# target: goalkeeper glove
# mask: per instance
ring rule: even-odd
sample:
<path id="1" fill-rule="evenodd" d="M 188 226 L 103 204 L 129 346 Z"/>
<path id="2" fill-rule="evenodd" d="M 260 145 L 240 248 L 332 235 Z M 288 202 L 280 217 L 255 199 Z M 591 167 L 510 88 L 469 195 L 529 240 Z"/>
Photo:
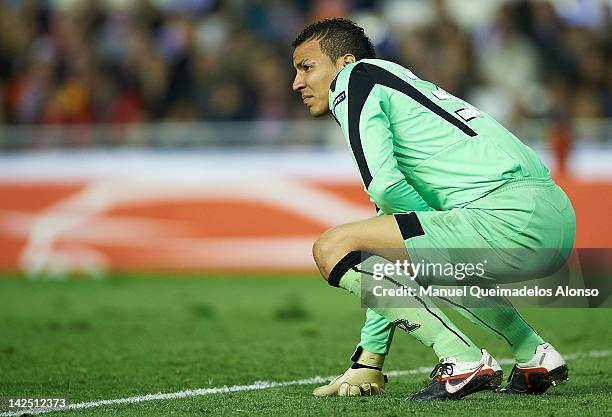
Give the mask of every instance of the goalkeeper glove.
<path id="1" fill-rule="evenodd" d="M 361 396 L 378 395 L 384 393 L 384 388 L 387 378 L 382 372 L 382 368 L 385 356 L 368 352 L 358 347 L 351 359 L 354 361 L 354 365 L 342 374 L 335 378 L 328 384 L 317 388 L 313 391 L 313 395 L 318 396 Z"/>

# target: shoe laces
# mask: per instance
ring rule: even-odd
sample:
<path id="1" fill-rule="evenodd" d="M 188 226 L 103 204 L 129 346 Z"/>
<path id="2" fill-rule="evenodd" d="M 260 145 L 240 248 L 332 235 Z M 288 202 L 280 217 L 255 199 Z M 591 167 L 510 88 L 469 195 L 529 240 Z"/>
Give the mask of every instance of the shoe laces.
<path id="1" fill-rule="evenodd" d="M 443 362 L 436 364 L 431 373 L 430 374 L 430 378 L 434 378 L 436 376 L 442 377 L 445 375 L 452 376 L 454 372 L 454 369 L 455 363 Z"/>

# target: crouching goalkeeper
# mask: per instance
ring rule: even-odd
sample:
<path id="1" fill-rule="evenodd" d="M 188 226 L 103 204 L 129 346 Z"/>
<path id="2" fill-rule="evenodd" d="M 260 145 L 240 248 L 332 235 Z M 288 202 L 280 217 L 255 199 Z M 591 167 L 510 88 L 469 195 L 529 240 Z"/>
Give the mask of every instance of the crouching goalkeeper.
<path id="1" fill-rule="evenodd" d="M 345 19 L 331 19 L 314 23 L 303 30 L 294 42 L 293 62 L 296 72 L 292 89 L 300 94 L 311 115 L 317 117 L 331 113 L 342 131 L 360 174 L 366 192 L 379 209 L 378 216 L 329 229 L 314 243 L 313 256 L 322 276 L 330 284 L 360 297 L 363 274 L 368 272 L 363 262 L 372 255 L 391 262 L 418 260 L 433 262 L 446 257 L 453 248 L 452 262 L 475 263 L 473 248 L 482 248 L 496 254 L 499 262 L 487 267 L 486 284 L 538 278 L 559 268 L 569 256 L 575 236 L 575 216 L 569 199 L 551 178 L 548 170 L 533 151 L 488 115 L 431 83 L 420 79 L 408 69 L 392 62 L 376 59 L 374 49 L 362 28 Z M 502 370 L 495 359 L 471 340 L 426 296 L 414 299 L 421 307 L 405 308 L 374 306 L 368 310 L 360 341 L 349 369 L 329 384 L 313 391 L 316 396 L 342 395 L 357 396 L 383 393 L 386 380 L 381 370 L 397 326 L 425 345 L 431 347 L 440 360 L 433 369 L 430 383 L 409 397 L 414 400 L 457 399 L 482 390 L 498 390 L 502 380 Z M 451 306 L 486 331 L 506 341 L 516 361 L 507 385 L 500 391 L 509 394 L 533 394 L 545 392 L 549 387 L 567 379 L 568 369 L 561 355 L 537 333 L 504 298 L 498 298 L 494 307 L 478 309 L 456 303 Z M 417 277 L 420 285 L 451 285 L 444 276 Z M 512 249 L 523 249 L 525 254 L 518 267 Z"/>

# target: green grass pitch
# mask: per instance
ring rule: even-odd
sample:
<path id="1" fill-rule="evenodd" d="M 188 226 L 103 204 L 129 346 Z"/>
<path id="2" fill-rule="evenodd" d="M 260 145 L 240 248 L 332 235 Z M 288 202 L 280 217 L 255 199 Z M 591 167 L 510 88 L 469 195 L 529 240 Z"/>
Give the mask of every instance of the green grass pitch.
<path id="1" fill-rule="evenodd" d="M 248 278 L 188 277 L 170 279 L 161 277 L 117 277 L 105 280 L 28 281 L 24 279 L 0 278 L 0 396 L 68 397 L 72 403 L 121 398 L 156 393 L 248 384 L 263 380 L 281 382 L 335 374 L 346 369 L 364 317 L 358 300 L 311 277 L 274 278 L 261 276 Z M 606 415 L 612 408 L 612 356 L 604 354 L 599 357 L 580 357 L 569 361 L 571 381 L 538 397 L 507 397 L 494 393 L 478 393 L 458 402 L 416 403 L 403 400 L 422 386 L 428 376 L 423 373 L 390 378 L 385 396 L 369 398 L 315 398 L 310 395 L 315 385 L 302 385 L 97 407 L 44 414 L 48 416 L 185 416 L 213 415 L 236 416 L 465 416 L 494 415 L 585 416 Z M 564 354 L 610 350 L 612 337 L 612 309 L 531 309 L 523 312 L 529 321 Z M 436 359 L 431 351 L 398 330 L 385 371 L 433 367 Z M 505 345 L 457 316 L 452 315 L 471 337 L 498 358 L 510 357 Z M 503 366 L 507 376 L 511 365 Z"/>

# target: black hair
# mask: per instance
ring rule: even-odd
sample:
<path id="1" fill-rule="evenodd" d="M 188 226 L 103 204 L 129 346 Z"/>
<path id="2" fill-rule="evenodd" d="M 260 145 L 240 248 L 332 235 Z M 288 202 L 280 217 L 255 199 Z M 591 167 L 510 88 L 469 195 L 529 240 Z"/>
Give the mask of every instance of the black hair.
<path id="1" fill-rule="evenodd" d="M 359 60 L 366 58 L 375 58 L 375 51 L 372 43 L 365 33 L 364 29 L 348 19 L 340 18 L 326 19 L 313 23 L 308 26 L 297 36 L 292 45 L 295 48 L 307 41 L 315 39 L 320 40 L 320 47 L 323 53 L 329 57 L 334 62 L 340 57 L 346 54 L 352 54 Z"/>

